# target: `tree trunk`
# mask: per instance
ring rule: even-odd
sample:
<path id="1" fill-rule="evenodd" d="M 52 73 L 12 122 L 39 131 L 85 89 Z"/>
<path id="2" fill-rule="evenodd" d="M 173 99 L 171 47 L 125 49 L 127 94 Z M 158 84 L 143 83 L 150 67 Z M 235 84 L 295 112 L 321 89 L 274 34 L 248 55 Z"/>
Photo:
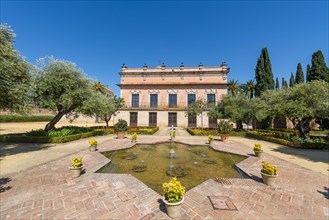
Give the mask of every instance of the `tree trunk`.
<path id="1" fill-rule="evenodd" d="M 67 113 L 63 111 L 64 112 L 60 112 L 46 125 L 44 130 L 47 131 L 55 129 L 55 124 Z"/>
<path id="2" fill-rule="evenodd" d="M 201 125 L 203 131 L 203 114 L 201 112 Z"/>
<path id="3" fill-rule="evenodd" d="M 241 131 L 243 128 L 242 121 L 238 120 L 237 122 L 236 120 L 236 129 L 237 131 Z"/>
<path id="4" fill-rule="evenodd" d="M 299 131 L 299 136 L 303 138 L 303 139 L 307 139 L 306 138 L 310 131 L 309 127 L 310 121 L 313 119 L 311 118 L 303 118 L 302 120 L 297 123 L 295 128 Z"/>
<path id="5" fill-rule="evenodd" d="M 106 128 L 107 128 L 110 126 L 108 125 L 111 118 L 112 114 L 107 114 L 105 115 L 104 116 L 104 120 L 106 124 Z"/>

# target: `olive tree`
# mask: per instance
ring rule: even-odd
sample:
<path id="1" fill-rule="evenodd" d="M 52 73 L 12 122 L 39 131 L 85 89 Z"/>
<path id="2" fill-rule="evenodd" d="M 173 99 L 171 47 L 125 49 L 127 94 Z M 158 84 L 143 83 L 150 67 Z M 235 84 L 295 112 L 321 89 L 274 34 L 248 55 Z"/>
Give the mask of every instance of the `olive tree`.
<path id="1" fill-rule="evenodd" d="M 84 101 L 91 97 L 93 92 L 92 87 L 92 81 L 85 76 L 82 70 L 78 69 L 75 63 L 67 61 L 56 59 L 52 57 L 48 57 L 39 60 L 39 66 L 34 69 L 33 79 L 34 99 L 37 106 L 57 112 L 55 116 L 45 127 L 46 131 L 54 129 L 56 124 L 63 116 L 76 110 L 83 105 Z"/>
<path id="2" fill-rule="evenodd" d="M 185 110 L 185 115 L 188 116 L 200 116 L 201 118 L 201 127 L 203 130 L 203 113 L 208 110 L 208 103 L 203 99 L 199 98 L 199 99 L 195 101 L 188 105 L 188 106 Z"/>
<path id="3" fill-rule="evenodd" d="M 113 114 L 124 107 L 124 100 L 121 98 L 117 98 L 116 96 L 110 95 L 106 95 L 102 93 L 94 92 L 91 97 L 84 102 L 82 107 L 78 110 L 82 113 L 89 116 L 95 116 L 99 117 L 103 120 L 104 120 L 106 124 L 106 128 L 108 128 L 109 124 L 109 122 Z"/>
<path id="4" fill-rule="evenodd" d="M 209 110 L 208 115 L 210 118 L 218 119 L 219 118 L 227 118 L 236 123 L 236 128 L 238 131 L 243 129 L 242 123 L 244 123 L 249 124 L 250 120 L 254 117 L 253 103 L 253 99 L 249 99 L 246 95 L 242 94 L 240 94 L 236 96 L 230 95 L 226 95 L 221 102 L 216 105 L 211 106 Z"/>
<path id="5" fill-rule="evenodd" d="M 0 95 L 0 110 L 24 111 L 25 106 L 29 104 L 29 93 L 30 73 L 29 75 L 30 64 L 24 60 L 17 50 L 14 47 L 14 43 L 15 35 L 10 27 L 2 24 L 0 24 Z"/>
<path id="6" fill-rule="evenodd" d="M 269 116 L 280 116 L 287 117 L 293 124 L 295 129 L 299 131 L 300 136 L 305 138 L 309 131 L 309 124 L 312 119 L 329 119 L 329 83 L 322 81 L 312 81 L 305 84 L 298 84 L 285 90 L 273 91 L 266 91 L 260 98 L 256 99 L 254 106 L 257 110 L 255 115 L 258 120 L 261 120 Z"/>

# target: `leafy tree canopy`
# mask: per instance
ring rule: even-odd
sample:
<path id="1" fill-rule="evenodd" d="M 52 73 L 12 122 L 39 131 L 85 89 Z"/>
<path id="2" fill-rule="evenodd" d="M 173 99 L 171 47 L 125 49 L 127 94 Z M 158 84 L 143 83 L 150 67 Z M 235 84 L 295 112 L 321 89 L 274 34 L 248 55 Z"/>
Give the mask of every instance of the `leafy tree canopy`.
<path id="1" fill-rule="evenodd" d="M 30 66 L 21 56 L 18 51 L 14 47 L 14 43 L 15 35 L 10 27 L 2 24 L 0 24 L 0 90 L 0 109 L 3 110 L 20 111 L 24 111 L 29 103 L 29 96 L 28 98 L 29 90 L 30 76 L 29 72 Z"/>
<path id="2" fill-rule="evenodd" d="M 34 69 L 34 99 L 37 106 L 51 110 L 56 111 L 57 115 L 46 125 L 45 130 L 50 130 L 55 128 L 55 124 L 66 114 L 68 114 L 74 111 L 83 105 L 84 101 L 91 97 L 93 92 L 92 87 L 92 81 L 85 76 L 81 70 L 77 68 L 76 64 L 68 61 L 60 60 L 50 57 L 39 59 L 39 68 Z"/>
<path id="3" fill-rule="evenodd" d="M 281 116 L 289 118 L 293 123 L 296 129 L 300 131 L 301 136 L 305 136 L 305 133 L 308 129 L 309 124 L 312 119 L 329 119 L 329 83 L 322 81 L 313 81 L 308 83 L 296 85 L 285 90 L 275 91 L 267 91 L 258 99 L 254 108 L 258 110 L 255 115 L 258 120 L 262 120 L 269 116 Z"/>

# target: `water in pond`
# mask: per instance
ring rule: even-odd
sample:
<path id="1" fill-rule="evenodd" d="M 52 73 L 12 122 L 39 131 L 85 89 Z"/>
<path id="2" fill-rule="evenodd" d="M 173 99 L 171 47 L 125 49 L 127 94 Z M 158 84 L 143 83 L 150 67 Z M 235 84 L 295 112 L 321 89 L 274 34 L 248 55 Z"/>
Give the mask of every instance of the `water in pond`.
<path id="1" fill-rule="evenodd" d="M 182 143 L 168 143 L 149 145 L 139 144 L 131 148 L 122 150 L 103 152 L 104 155 L 112 161 L 96 172 L 101 173 L 125 173 L 133 175 L 161 195 L 163 194 L 162 187 L 162 183 L 167 182 L 172 178 L 169 176 L 177 176 L 177 179 L 186 187 L 186 191 L 211 178 L 218 177 L 225 177 L 227 178 L 240 177 L 239 172 L 233 167 L 246 157 L 217 151 L 207 146 L 189 146 Z"/>

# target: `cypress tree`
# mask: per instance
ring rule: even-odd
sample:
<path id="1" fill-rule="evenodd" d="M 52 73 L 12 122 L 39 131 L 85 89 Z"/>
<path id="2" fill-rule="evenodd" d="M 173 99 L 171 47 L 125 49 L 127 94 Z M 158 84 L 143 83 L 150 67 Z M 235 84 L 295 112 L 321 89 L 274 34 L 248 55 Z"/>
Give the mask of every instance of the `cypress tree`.
<path id="1" fill-rule="evenodd" d="M 290 81 L 289 86 L 292 87 L 294 86 L 295 82 L 293 73 L 291 73 Z"/>
<path id="2" fill-rule="evenodd" d="M 310 71 L 310 81 L 313 80 L 323 80 L 327 82 L 329 82 L 329 70 L 325 62 L 324 57 L 321 50 L 317 50 L 319 51 L 314 52 L 312 56 L 312 65 Z"/>
<path id="3" fill-rule="evenodd" d="M 295 83 L 297 84 L 304 83 L 304 76 L 301 64 L 302 63 L 298 63 L 296 73 Z"/>
<path id="4" fill-rule="evenodd" d="M 310 72 L 311 68 L 309 64 L 307 65 L 306 78 L 306 82 L 312 81 L 311 80 L 311 74 L 310 76 L 311 73 Z"/>
<path id="5" fill-rule="evenodd" d="M 265 91 L 269 89 L 274 89 L 274 82 L 271 64 L 267 48 L 263 48 L 259 57 L 257 63 L 255 70 L 256 85 L 255 86 L 255 96 L 259 96 Z"/>
<path id="6" fill-rule="evenodd" d="M 282 79 L 281 88 L 283 89 L 288 87 L 287 84 L 287 83 L 284 78 L 283 76 Z"/>
<path id="7" fill-rule="evenodd" d="M 276 79 L 275 89 L 278 90 L 280 89 L 279 85 L 279 81 L 277 76 Z"/>

